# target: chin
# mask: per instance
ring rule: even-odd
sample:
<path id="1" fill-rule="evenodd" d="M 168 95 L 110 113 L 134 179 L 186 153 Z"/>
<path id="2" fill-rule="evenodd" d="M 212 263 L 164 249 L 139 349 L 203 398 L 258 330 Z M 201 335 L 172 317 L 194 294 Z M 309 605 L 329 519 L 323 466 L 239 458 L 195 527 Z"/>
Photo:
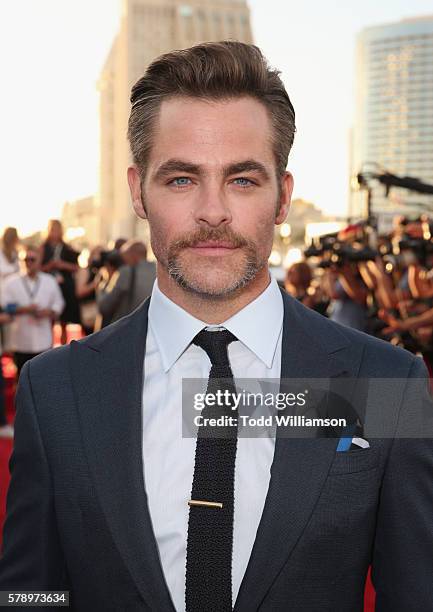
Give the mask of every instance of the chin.
<path id="1" fill-rule="evenodd" d="M 201 271 L 195 269 L 193 274 L 191 274 L 191 268 L 186 268 L 179 267 L 170 270 L 170 274 L 177 284 L 187 291 L 205 299 L 223 299 L 234 295 L 242 291 L 255 277 L 258 270 L 255 268 L 245 268 L 241 273 L 235 274 L 233 270 L 209 269 Z"/>
<path id="2" fill-rule="evenodd" d="M 177 282 L 184 290 L 201 298 L 201 299 L 216 300 L 223 300 L 233 296 L 241 291 L 241 287 L 237 283 L 223 286 L 220 284 L 200 284 L 183 279 Z"/>

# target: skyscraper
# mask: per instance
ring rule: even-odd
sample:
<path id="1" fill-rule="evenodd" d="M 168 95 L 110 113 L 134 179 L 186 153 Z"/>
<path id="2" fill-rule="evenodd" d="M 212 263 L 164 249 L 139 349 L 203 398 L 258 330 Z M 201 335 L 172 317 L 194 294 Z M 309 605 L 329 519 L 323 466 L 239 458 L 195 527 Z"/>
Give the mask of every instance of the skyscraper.
<path id="1" fill-rule="evenodd" d="M 433 185 L 433 16 L 407 19 L 397 23 L 367 28 L 359 34 L 357 47 L 356 83 L 357 87 L 356 116 L 353 137 L 352 170 L 355 175 L 365 163 L 378 165 L 369 167 L 378 171 L 382 168 L 397 175 L 414 177 Z M 428 210 L 433 211 L 433 196 L 419 194 L 400 189 L 391 189 L 390 198 L 385 197 L 383 185 L 373 189 L 373 212 L 383 220 L 395 213 L 414 214 Z M 351 194 L 351 215 L 361 213 L 362 194 Z"/>
<path id="2" fill-rule="evenodd" d="M 126 133 L 130 107 L 129 96 L 132 85 L 142 76 L 147 65 L 156 57 L 171 50 L 185 48 L 204 41 L 231 39 L 252 43 L 252 37 L 248 7 L 245 0 L 124 0 L 119 30 L 101 73 L 98 85 L 100 96 L 100 168 L 99 201 L 101 208 L 101 236 L 104 241 L 121 236 L 146 236 L 146 223 L 138 223 L 132 209 L 126 177 L 126 170 L 130 158 Z"/>

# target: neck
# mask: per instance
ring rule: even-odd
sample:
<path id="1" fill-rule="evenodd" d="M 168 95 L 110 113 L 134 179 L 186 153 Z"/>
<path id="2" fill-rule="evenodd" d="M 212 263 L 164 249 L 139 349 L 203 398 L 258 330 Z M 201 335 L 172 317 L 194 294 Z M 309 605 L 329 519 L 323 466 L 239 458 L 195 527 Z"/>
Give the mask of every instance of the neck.
<path id="1" fill-rule="evenodd" d="M 266 289 L 270 282 L 270 277 L 268 268 L 266 265 L 248 285 L 230 295 L 218 298 L 205 297 L 195 293 L 187 291 L 178 285 L 157 262 L 157 273 L 158 287 L 164 295 L 184 310 L 196 318 L 208 324 L 221 324 L 239 311 L 255 299 Z"/>
<path id="2" fill-rule="evenodd" d="M 27 275 L 30 279 L 34 279 L 37 275 L 37 272 L 36 270 L 34 271 L 29 271 L 28 270 Z"/>

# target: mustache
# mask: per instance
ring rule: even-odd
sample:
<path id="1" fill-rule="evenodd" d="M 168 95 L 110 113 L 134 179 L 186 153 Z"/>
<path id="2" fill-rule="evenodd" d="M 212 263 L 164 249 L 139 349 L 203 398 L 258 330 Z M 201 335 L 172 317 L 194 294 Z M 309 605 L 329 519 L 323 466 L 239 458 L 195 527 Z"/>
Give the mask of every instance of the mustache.
<path id="1" fill-rule="evenodd" d="M 232 248 L 252 247 L 252 243 L 240 234 L 235 232 L 229 228 L 202 228 L 194 232 L 186 234 L 178 239 L 171 245 L 170 250 L 171 253 L 177 253 L 185 248 L 194 247 L 203 242 L 222 242 L 226 243 Z"/>

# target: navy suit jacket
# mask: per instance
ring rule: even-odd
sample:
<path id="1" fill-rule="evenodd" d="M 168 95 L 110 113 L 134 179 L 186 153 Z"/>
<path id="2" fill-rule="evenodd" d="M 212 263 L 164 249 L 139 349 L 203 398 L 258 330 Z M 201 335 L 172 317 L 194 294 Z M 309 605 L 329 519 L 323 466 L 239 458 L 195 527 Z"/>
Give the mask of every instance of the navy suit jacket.
<path id="1" fill-rule="evenodd" d="M 366 573 L 372 564 L 378 612 L 433 611 L 433 446 L 430 420 L 426 418 L 424 439 L 402 438 L 399 434 L 413 422 L 433 413 L 423 361 L 404 350 L 335 323 L 310 310 L 283 292 L 285 310 L 282 347 L 282 378 L 329 378 L 333 381 L 366 378 L 392 378 L 396 381 L 368 399 L 374 417 L 397 435 L 370 439 L 370 448 L 336 453 L 338 437 L 288 438 L 277 434 L 269 488 L 251 556 L 234 608 L 234 612 L 362 612 Z M 162 570 L 147 504 L 142 465 L 142 404 L 143 364 L 147 326 L 148 300 L 130 315 L 92 336 L 32 359 L 22 370 L 17 399 L 16 429 L 0 573 L 0 590 L 70 590 L 72 610 L 100 612 L 140 611 L 175 612 Z"/>

